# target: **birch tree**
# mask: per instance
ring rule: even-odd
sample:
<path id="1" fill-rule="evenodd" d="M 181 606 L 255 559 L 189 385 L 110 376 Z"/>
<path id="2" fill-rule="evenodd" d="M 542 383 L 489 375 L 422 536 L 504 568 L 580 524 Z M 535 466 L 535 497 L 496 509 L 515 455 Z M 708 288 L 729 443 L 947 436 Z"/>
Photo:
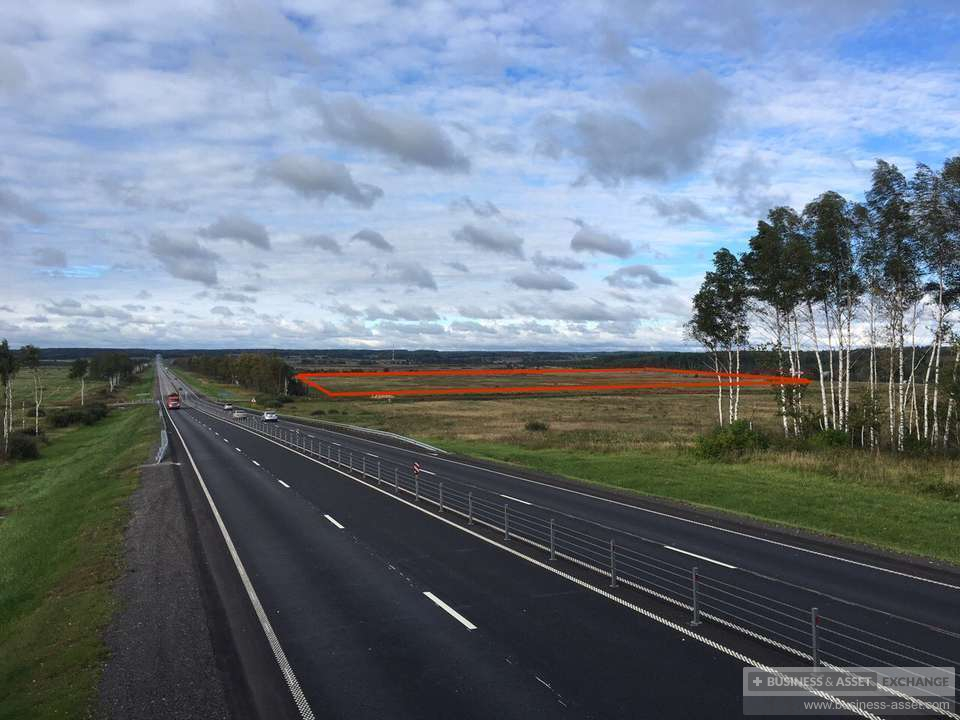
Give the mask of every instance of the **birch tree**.
<path id="1" fill-rule="evenodd" d="M 0 343 L 0 381 L 3 387 L 3 406 L 2 419 L 3 453 L 4 457 L 9 457 L 9 444 L 13 426 L 13 384 L 19 365 L 17 356 L 9 347 L 7 340 L 3 339 Z"/>
<path id="2" fill-rule="evenodd" d="M 69 373 L 70 379 L 80 380 L 81 398 L 81 406 L 84 406 L 85 384 L 85 378 L 88 372 L 90 364 L 88 360 L 84 358 L 77 358 L 72 362 Z"/>

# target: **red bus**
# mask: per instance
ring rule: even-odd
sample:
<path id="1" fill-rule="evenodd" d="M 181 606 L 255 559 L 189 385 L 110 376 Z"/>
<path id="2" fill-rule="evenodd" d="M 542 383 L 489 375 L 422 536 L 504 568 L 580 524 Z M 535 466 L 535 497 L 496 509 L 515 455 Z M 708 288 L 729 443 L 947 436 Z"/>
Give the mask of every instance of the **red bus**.
<path id="1" fill-rule="evenodd" d="M 166 401 L 166 405 L 168 409 L 177 409 L 181 407 L 180 397 L 178 393 L 175 392 L 168 395 Z"/>

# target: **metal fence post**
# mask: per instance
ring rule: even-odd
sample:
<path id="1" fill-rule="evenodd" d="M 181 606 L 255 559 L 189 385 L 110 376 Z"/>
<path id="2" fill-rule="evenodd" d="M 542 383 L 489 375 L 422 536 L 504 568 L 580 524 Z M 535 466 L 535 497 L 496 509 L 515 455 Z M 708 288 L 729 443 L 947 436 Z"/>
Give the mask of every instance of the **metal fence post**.
<path id="1" fill-rule="evenodd" d="M 361 457 L 361 477 L 365 478 L 366 476 L 366 472 L 365 467 L 366 463 L 365 459 L 366 455 L 365 452 Z"/>
<path id="2" fill-rule="evenodd" d="M 615 544 L 614 538 L 611 538 L 610 543 L 610 587 L 614 588 L 618 587 L 616 576 Z"/>
<path id="3" fill-rule="evenodd" d="M 439 483 L 439 509 L 442 514 L 443 511 L 443 483 L 441 480 Z"/>
<path id="4" fill-rule="evenodd" d="M 472 490 L 468 494 L 468 524 L 471 525 L 473 524 L 473 501 Z"/>
<path id="5" fill-rule="evenodd" d="M 692 568 L 692 619 L 689 625 L 696 626 L 700 624 L 699 596 L 698 589 L 698 569 L 696 566 Z"/>
<path id="6" fill-rule="evenodd" d="M 419 498 L 420 494 L 419 489 L 419 479 L 416 475 L 414 479 L 415 483 L 415 501 L 419 503 Z"/>
<path id="7" fill-rule="evenodd" d="M 549 525 L 549 535 L 550 555 L 549 559 L 552 561 L 556 559 L 555 546 L 555 521 L 551 517 Z"/>
<path id="8" fill-rule="evenodd" d="M 349 468 L 351 472 L 352 473 L 354 469 L 353 464 L 353 458 L 352 451 L 349 451 L 348 454 Z"/>
<path id="9" fill-rule="evenodd" d="M 811 610 L 811 630 L 812 652 L 812 661 L 813 667 L 819 667 L 819 621 L 818 608 L 814 607 Z"/>
<path id="10" fill-rule="evenodd" d="M 377 465 L 377 477 L 378 485 L 380 484 L 381 480 L 381 463 L 379 459 L 378 458 Z"/>
<path id="11" fill-rule="evenodd" d="M 505 541 L 509 539 L 509 508 L 508 503 L 504 503 L 504 539 Z"/>
<path id="12" fill-rule="evenodd" d="M 398 468 L 395 468 L 394 487 L 396 495 L 397 494 L 399 494 L 399 472 Z"/>

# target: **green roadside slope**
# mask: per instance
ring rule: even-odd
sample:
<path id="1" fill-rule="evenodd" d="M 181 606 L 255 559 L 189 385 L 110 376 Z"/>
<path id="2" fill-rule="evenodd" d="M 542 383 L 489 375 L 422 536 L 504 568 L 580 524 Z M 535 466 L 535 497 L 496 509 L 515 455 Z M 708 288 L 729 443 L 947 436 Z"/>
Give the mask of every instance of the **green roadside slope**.
<path id="1" fill-rule="evenodd" d="M 159 420 L 153 404 L 114 409 L 109 416 L 97 424 L 52 431 L 39 460 L 0 465 L 0 692 L 0 718 L 87 718 L 95 698 L 100 668 L 106 656 L 102 635 L 115 607 L 111 585 L 122 568 L 122 539 L 128 513 L 126 500 L 137 484 L 137 467 L 147 461 L 158 439 Z M 138 385 L 152 386 L 152 378 L 144 377 Z"/>

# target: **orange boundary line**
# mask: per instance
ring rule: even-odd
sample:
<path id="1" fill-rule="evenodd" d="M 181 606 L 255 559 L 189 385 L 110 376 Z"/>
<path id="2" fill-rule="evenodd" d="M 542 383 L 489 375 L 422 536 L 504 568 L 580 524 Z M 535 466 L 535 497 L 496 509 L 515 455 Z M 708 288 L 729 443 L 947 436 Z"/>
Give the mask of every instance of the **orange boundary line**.
<path id="1" fill-rule="evenodd" d="M 570 392 L 608 390 L 712 388 L 718 385 L 746 387 L 790 385 L 806 385 L 812 381 L 805 378 L 745 373 L 718 373 L 706 371 L 662 368 L 635 367 L 631 368 L 552 368 L 530 369 L 473 369 L 336 372 L 307 372 L 296 374 L 296 379 L 331 397 L 370 397 L 376 395 L 411 396 L 470 394 L 489 394 Z M 349 377 L 444 376 L 552 375 L 594 373 L 599 374 L 640 373 L 638 372 L 696 376 L 710 379 L 703 382 L 679 381 L 598 385 L 506 386 L 453 388 L 413 388 L 389 390 L 369 390 L 333 391 L 315 382 L 313 378 Z"/>

